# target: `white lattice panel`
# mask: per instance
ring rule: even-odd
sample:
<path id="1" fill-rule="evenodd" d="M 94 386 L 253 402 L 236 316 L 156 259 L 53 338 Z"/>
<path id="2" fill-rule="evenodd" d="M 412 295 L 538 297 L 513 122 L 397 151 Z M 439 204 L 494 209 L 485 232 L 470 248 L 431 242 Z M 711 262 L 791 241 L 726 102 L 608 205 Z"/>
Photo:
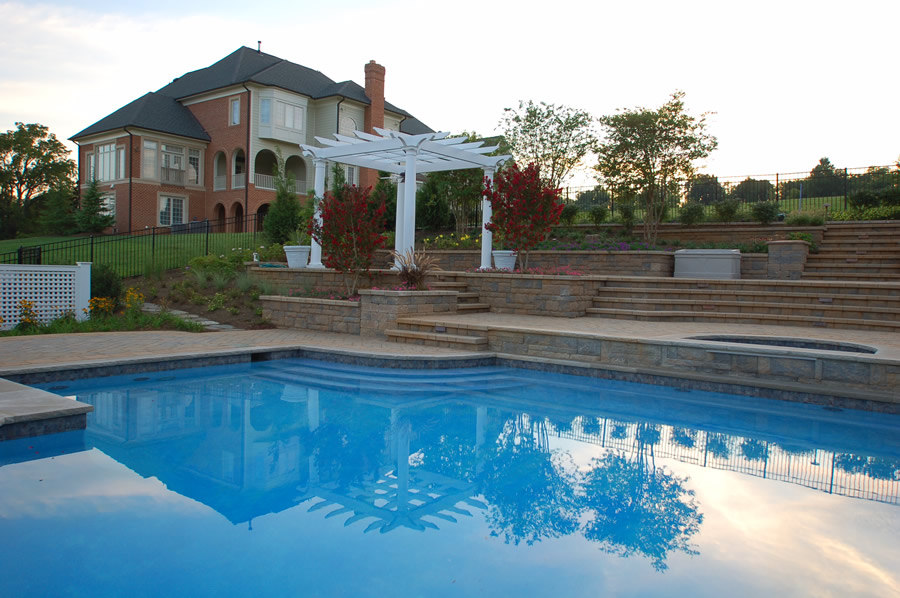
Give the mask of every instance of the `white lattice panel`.
<path id="1" fill-rule="evenodd" d="M 87 308 L 90 294 L 90 263 L 81 263 L 73 266 L 0 265 L 0 316 L 3 320 L 0 329 L 11 329 L 20 322 L 20 301 L 24 300 L 31 301 L 40 322 L 47 323 L 69 312 L 74 312 L 77 319 L 83 320 L 86 316 L 83 310 Z"/>

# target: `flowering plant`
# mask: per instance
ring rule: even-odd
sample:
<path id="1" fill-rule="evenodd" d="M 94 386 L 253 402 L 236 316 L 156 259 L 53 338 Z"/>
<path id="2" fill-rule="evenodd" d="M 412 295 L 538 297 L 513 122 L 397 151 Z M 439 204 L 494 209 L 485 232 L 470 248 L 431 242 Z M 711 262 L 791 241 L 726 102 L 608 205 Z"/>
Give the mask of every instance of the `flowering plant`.
<path id="1" fill-rule="evenodd" d="M 509 168 L 498 172 L 493 182 L 486 177 L 484 195 L 491 202 L 492 214 L 491 221 L 484 226 L 487 230 L 501 235 L 505 244 L 510 248 L 523 256 L 522 268 L 527 268 L 528 252 L 544 239 L 554 226 L 558 225 L 563 206 L 560 197 L 561 189 L 554 189 L 545 185 L 540 176 L 540 167 L 532 163 L 522 171 L 514 164 Z"/>
<path id="2" fill-rule="evenodd" d="M 345 184 L 334 191 L 327 191 L 319 204 L 321 220 L 311 220 L 309 227 L 310 234 L 322 247 L 325 265 L 344 274 L 347 295 L 351 296 L 355 294 L 360 277 L 370 269 L 374 260 L 375 250 L 384 245 L 385 237 L 383 232 L 386 207 L 383 201 L 377 200 L 370 202 L 370 188 L 363 189 Z"/>

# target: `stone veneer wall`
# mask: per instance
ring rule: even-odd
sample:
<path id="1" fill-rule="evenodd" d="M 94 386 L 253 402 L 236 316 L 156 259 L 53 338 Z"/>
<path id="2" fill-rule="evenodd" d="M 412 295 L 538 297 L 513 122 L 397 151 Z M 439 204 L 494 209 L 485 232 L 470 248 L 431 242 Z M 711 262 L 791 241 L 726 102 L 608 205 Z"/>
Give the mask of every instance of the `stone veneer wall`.
<path id="1" fill-rule="evenodd" d="M 294 328 L 308 330 L 374 336 L 384 338 L 384 331 L 394 327 L 398 318 L 404 317 L 457 312 L 457 291 L 406 291 L 360 290 L 360 301 L 336 300 L 303 297 L 261 296 L 264 317 L 280 328 Z"/>
<path id="2" fill-rule="evenodd" d="M 330 269 L 305 269 L 250 267 L 248 271 L 251 277 L 277 285 L 284 289 L 304 289 L 309 288 L 329 292 L 345 293 L 344 276 Z M 360 285 L 364 287 L 372 286 L 389 288 L 400 285 L 396 272 L 385 270 L 371 270 L 368 277 L 361 278 Z"/>
<path id="3" fill-rule="evenodd" d="M 263 308 L 263 317 L 280 328 L 292 328 L 325 332 L 335 332 L 360 335 L 360 302 L 300 297 L 263 296 L 260 298 Z"/>
<path id="4" fill-rule="evenodd" d="M 741 254 L 741 279 L 767 279 L 768 258 L 768 254 Z"/>
<path id="5" fill-rule="evenodd" d="M 772 241 L 767 243 L 769 251 L 767 266 L 767 278 L 785 280 L 799 280 L 803 273 L 811 245 L 805 241 L 797 240 L 786 240 L 784 241 Z"/>

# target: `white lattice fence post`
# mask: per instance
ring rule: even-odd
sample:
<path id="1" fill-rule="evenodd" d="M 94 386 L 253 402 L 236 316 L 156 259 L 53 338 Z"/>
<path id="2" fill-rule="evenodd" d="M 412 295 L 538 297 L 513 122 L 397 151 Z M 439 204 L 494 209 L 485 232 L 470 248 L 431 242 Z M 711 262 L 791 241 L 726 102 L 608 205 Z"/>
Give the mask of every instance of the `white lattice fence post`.
<path id="1" fill-rule="evenodd" d="M 91 286 L 91 262 L 76 262 L 75 284 L 74 307 L 76 320 L 81 321 L 88 319 L 89 315 L 89 306 Z"/>

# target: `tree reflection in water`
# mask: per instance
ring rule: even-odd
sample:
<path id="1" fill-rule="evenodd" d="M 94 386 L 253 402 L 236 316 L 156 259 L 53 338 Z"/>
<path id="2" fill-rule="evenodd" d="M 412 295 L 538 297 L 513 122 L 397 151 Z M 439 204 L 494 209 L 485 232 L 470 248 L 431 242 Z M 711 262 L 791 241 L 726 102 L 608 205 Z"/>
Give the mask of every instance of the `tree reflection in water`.
<path id="1" fill-rule="evenodd" d="M 506 421 L 493 451 L 488 454 L 478 479 L 482 493 L 488 503 L 487 520 L 492 529 L 491 536 L 503 536 L 506 542 L 518 545 L 522 541 L 530 545 L 542 539 L 567 535 L 577 531 L 579 515 L 581 511 L 576 494 L 578 481 L 571 458 L 565 453 L 550 454 L 548 439 L 548 432 L 545 420 L 532 418 L 525 414 L 520 414 Z"/>
<path id="2" fill-rule="evenodd" d="M 670 552 L 679 551 L 692 555 L 698 554 L 691 542 L 691 537 L 698 532 L 703 519 L 694 497 L 694 492 L 686 487 L 687 478 L 678 477 L 662 467 L 656 467 L 651 440 L 658 442 L 659 433 L 653 426 L 641 423 L 636 436 L 636 449 L 631 460 L 623 453 L 610 453 L 594 461 L 584 480 L 583 504 L 592 516 L 582 528 L 585 538 L 600 543 L 602 550 L 610 554 L 627 557 L 637 554 L 649 557 L 655 570 L 662 571 L 668 568 L 665 560 Z"/>

